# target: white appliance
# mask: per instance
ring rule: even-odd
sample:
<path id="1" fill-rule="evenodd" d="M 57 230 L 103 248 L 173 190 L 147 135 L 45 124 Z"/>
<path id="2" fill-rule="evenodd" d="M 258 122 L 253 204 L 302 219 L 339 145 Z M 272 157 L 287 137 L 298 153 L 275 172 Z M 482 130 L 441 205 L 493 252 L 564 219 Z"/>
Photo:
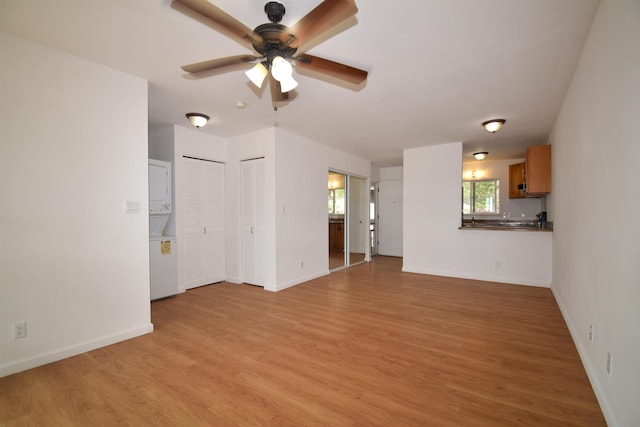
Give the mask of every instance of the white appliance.
<path id="1" fill-rule="evenodd" d="M 165 235 L 165 230 L 172 214 L 172 187 L 171 162 L 149 159 L 149 224 L 150 244 L 149 248 L 150 256 L 150 299 L 154 300 L 174 295 L 178 292 L 177 271 L 177 246 L 175 236 Z"/>
<path id="2" fill-rule="evenodd" d="M 171 167 L 171 162 L 149 159 L 149 214 L 170 214 L 172 210 Z"/>
<path id="3" fill-rule="evenodd" d="M 177 268 L 176 239 L 172 236 L 150 236 L 150 245 L 150 299 L 154 300 L 174 295 L 177 293 Z"/>

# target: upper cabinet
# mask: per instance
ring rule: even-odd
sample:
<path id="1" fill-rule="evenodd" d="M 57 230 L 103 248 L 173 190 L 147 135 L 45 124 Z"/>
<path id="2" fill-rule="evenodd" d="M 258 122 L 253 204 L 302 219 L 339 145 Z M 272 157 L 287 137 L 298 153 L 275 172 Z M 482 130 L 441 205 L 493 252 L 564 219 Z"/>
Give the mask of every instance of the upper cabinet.
<path id="1" fill-rule="evenodd" d="M 527 197 L 540 197 L 551 192 L 552 187 L 551 164 L 551 145 L 541 145 L 539 146 L 531 146 L 527 148 L 525 167 L 525 192 Z"/>
<path id="2" fill-rule="evenodd" d="M 509 198 L 522 198 L 526 197 L 524 190 L 525 175 L 525 162 L 518 163 L 509 165 Z"/>
<path id="3" fill-rule="evenodd" d="M 509 165 L 509 198 L 541 197 L 551 192 L 551 145 L 543 145 L 539 146 L 531 146 L 527 148 L 526 157 L 525 162 Z"/>

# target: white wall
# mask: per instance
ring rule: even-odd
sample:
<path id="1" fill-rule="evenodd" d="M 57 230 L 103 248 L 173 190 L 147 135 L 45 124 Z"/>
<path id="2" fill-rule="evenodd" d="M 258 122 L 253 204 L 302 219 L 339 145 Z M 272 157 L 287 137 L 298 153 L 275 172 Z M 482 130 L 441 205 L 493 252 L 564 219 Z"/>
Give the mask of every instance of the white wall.
<path id="1" fill-rule="evenodd" d="M 326 201 L 326 177 L 329 169 L 339 170 L 367 178 L 370 172 L 370 163 L 364 160 L 277 128 L 271 128 L 242 135 L 225 140 L 194 130 L 176 126 L 168 130 L 154 131 L 150 145 L 151 151 L 159 157 L 166 156 L 166 145 L 175 145 L 174 169 L 176 174 L 175 213 L 178 232 L 178 252 L 180 253 L 180 225 L 182 221 L 179 206 L 182 185 L 180 181 L 180 159 L 185 155 L 225 162 L 226 244 L 226 281 L 242 284 L 242 267 L 241 194 L 240 165 L 242 160 L 265 157 L 266 207 L 266 232 L 268 244 L 266 290 L 277 291 L 328 273 L 328 239 Z M 179 283 L 182 284 L 183 267 L 179 257 L 178 269 Z"/>
<path id="2" fill-rule="evenodd" d="M 3 133 L 0 148 L 0 230 L 3 240 L 0 250 L 0 376 L 6 375 L 146 333 L 151 332 L 149 275 L 147 130 L 147 81 L 15 37 L 0 33 L 0 48 L 3 58 L 0 104 L 0 127 Z M 27 321 L 27 338 L 12 340 L 11 324 L 18 321 Z M 140 202 L 140 214 L 125 214 L 126 200 Z"/>
<path id="3" fill-rule="evenodd" d="M 525 231 L 460 230 L 461 216 L 461 199 L 462 143 L 447 144 L 404 150 L 404 162 L 403 271 L 528 285 L 549 286 L 551 282 L 551 252 L 552 232 Z"/>
<path id="4" fill-rule="evenodd" d="M 500 179 L 500 215 L 487 215 L 483 214 L 465 215 L 470 218 L 474 215 L 477 219 L 480 215 L 483 219 L 496 218 L 502 218 L 502 213 L 510 213 L 510 220 L 526 219 L 535 220 L 537 215 L 542 209 L 541 198 L 521 198 L 509 199 L 509 165 L 524 162 L 524 159 L 514 159 L 510 160 L 490 160 L 463 162 L 463 180 L 473 180 L 471 173 L 475 170 L 476 179 Z M 550 217 L 547 220 L 552 221 Z"/>
<path id="5" fill-rule="evenodd" d="M 379 176 L 379 180 L 382 181 L 403 180 L 404 171 L 402 166 L 398 166 L 396 167 L 383 167 L 378 169 Z"/>
<path id="6" fill-rule="evenodd" d="M 277 185 L 276 204 L 277 244 L 277 291 L 328 273 L 327 187 L 327 174 L 329 169 L 339 171 L 366 178 L 370 175 L 370 162 L 280 129 L 276 129 L 276 148 L 277 158 L 276 181 Z"/>
<path id="7" fill-rule="evenodd" d="M 552 195 L 554 222 L 553 291 L 559 303 L 609 424 L 613 426 L 636 426 L 640 425 L 640 283 L 640 230 L 636 217 L 640 210 L 640 199 L 637 188 L 640 181 L 640 72 L 640 3 L 636 0 L 602 0 L 580 60 L 550 140 L 553 147 L 554 191 Z M 613 368 L 610 377 L 606 372 L 607 351 L 613 354 Z M 589 343 L 587 334 L 590 323 L 594 325 L 594 341 Z"/>

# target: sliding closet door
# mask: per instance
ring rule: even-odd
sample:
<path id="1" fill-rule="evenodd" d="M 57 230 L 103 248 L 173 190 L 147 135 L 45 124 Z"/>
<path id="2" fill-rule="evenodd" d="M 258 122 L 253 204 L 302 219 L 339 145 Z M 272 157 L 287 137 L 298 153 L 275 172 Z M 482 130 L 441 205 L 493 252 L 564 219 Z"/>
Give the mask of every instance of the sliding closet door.
<path id="1" fill-rule="evenodd" d="M 187 158 L 183 158 L 184 166 L 184 178 L 185 184 L 182 197 L 184 213 L 183 234 L 183 246 L 184 283 L 186 289 L 222 281 L 225 277 L 225 248 L 224 165 L 216 162 Z"/>
<path id="2" fill-rule="evenodd" d="M 241 162 L 242 214 L 242 278 L 243 282 L 260 286 L 264 286 L 266 279 L 266 256 L 265 221 L 266 210 L 265 175 L 265 160 L 261 158 Z"/>
<path id="3" fill-rule="evenodd" d="M 349 241 L 348 239 L 349 254 L 348 265 L 353 265 L 365 261 L 366 256 L 367 238 L 369 227 L 369 192 L 366 179 L 353 176 L 349 176 L 348 195 L 349 202 L 348 207 L 348 219 Z"/>
<path id="4" fill-rule="evenodd" d="M 328 214 L 329 270 L 333 270 L 343 268 L 346 264 L 346 226 L 345 215 L 347 211 L 347 176 L 343 173 L 328 171 Z"/>

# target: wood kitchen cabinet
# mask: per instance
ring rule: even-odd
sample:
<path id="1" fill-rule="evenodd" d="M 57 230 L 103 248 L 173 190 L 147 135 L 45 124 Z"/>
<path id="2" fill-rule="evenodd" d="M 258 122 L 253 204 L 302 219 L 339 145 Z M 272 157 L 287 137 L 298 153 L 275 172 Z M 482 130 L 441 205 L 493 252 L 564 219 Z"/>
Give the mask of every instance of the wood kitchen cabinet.
<path id="1" fill-rule="evenodd" d="M 522 198 L 526 197 L 524 189 L 525 175 L 525 162 L 518 163 L 509 165 L 509 199 L 518 198 Z"/>
<path id="2" fill-rule="evenodd" d="M 525 166 L 525 193 L 526 197 L 540 197 L 551 192 L 551 145 L 541 145 L 539 146 L 531 146 L 527 148 Z"/>
<path id="3" fill-rule="evenodd" d="M 344 221 L 330 221 L 329 224 L 329 246 L 331 251 L 343 251 L 344 247 Z"/>

